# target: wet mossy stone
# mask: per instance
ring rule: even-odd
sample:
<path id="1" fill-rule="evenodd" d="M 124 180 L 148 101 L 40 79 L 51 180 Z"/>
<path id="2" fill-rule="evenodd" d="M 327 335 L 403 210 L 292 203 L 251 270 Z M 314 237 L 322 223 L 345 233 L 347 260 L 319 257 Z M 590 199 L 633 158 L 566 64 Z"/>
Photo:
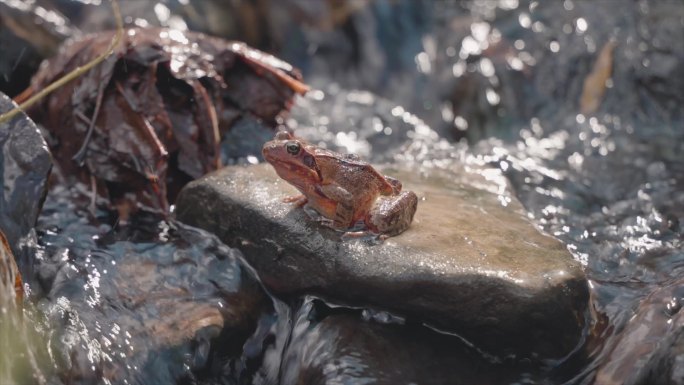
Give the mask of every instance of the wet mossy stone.
<path id="1" fill-rule="evenodd" d="M 482 350 L 501 356 L 512 354 L 517 356 L 559 358 L 569 353 L 581 339 L 588 300 L 588 285 L 581 266 L 559 241 L 541 233 L 526 219 L 524 211 L 516 200 L 496 194 L 496 187 L 478 175 L 470 173 L 426 176 L 415 173 L 384 169 L 385 173 L 401 180 L 405 189 L 415 191 L 419 198 L 418 210 L 410 228 L 402 234 L 375 245 L 363 240 L 340 240 L 340 234 L 311 219 L 302 209 L 282 202 L 283 198 L 297 193 L 293 187 L 278 177 L 269 164 L 245 167 L 239 166 L 223 168 L 187 185 L 177 199 L 176 215 L 179 220 L 215 233 L 229 245 L 240 249 L 268 288 L 279 296 L 314 294 L 336 303 L 383 310 L 462 336 Z"/>

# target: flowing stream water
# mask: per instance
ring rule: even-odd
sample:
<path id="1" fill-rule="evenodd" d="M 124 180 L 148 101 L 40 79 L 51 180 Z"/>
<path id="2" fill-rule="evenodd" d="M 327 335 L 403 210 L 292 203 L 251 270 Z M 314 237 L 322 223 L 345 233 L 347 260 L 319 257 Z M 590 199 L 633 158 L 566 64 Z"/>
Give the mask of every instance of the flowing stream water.
<path id="1" fill-rule="evenodd" d="M 588 2 L 566 0 L 550 6 L 533 1 L 419 2 L 397 2 L 404 8 L 388 11 L 380 5 L 367 11 L 383 46 L 364 40 L 363 17 L 354 20 L 361 58 L 357 69 L 344 72 L 333 59 L 340 53 L 321 50 L 308 61 L 287 57 L 298 52 L 296 43 L 282 49 L 284 57 L 306 69 L 314 90 L 299 100 L 285 123 L 309 141 L 359 155 L 375 163 L 401 162 L 427 173 L 465 164 L 494 176 L 523 203 L 533 224 L 564 242 L 574 257 L 584 265 L 591 289 L 591 320 L 585 340 L 577 354 L 541 369 L 514 369 L 508 383 L 598 383 L 619 372 L 624 383 L 649 383 L 642 371 L 659 356 L 657 341 L 675 338 L 681 329 L 677 316 L 683 298 L 684 248 L 684 132 L 682 82 L 684 7 L 677 2 L 638 1 L 617 13 L 618 0 L 597 6 Z M 139 383 L 165 383 L 179 379 L 188 383 L 290 383 L 307 350 L 316 348 L 295 333 L 321 314 L 338 314 L 342 322 L 354 323 L 345 317 L 394 323 L 390 316 L 357 309 L 341 309 L 310 298 L 284 302 L 265 291 L 239 253 L 226 247 L 209 234 L 149 215 L 121 224 L 111 212 L 89 210 L 87 192 L 57 186 L 51 189 L 38 222 L 38 251 L 28 298 L 37 299 L 26 313 L 33 347 L 47 383 L 95 383 L 102 374 Z M 167 330 L 180 324 L 192 333 L 191 342 L 179 343 Z M 598 100 L 585 93 L 592 85 L 592 68 L 603 88 Z M 609 74 L 601 80 L 599 56 L 612 57 Z M 258 152 L 229 160 L 238 163 L 253 163 Z M 347 365 L 363 365 L 364 356 L 349 355 Z M 641 350 L 621 351 L 631 342 L 642 342 Z M 630 362 L 632 367 L 610 368 L 609 362 Z M 323 35 L 318 42 L 319 49 L 336 36 Z M 434 339 L 436 332 L 422 329 L 414 332 Z M 639 318 L 653 308 L 657 317 Z M 357 383 L 373 383 L 373 378 L 359 378 Z M 305 28 L 294 37 L 315 33 Z M 383 16 L 394 20 L 382 28 Z M 636 325 L 647 330 L 636 334 Z M 426 365 L 416 356 L 416 365 Z"/>

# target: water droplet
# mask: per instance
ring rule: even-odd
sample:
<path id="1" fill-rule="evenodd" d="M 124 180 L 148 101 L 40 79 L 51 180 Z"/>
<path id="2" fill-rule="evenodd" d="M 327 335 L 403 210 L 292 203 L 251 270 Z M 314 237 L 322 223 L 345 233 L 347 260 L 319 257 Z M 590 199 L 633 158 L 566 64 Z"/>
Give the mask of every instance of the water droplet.
<path id="1" fill-rule="evenodd" d="M 319 101 L 323 100 L 323 99 L 325 95 L 323 91 L 319 90 L 312 90 L 307 93 L 307 97 L 309 97 L 315 100 Z"/>
<path id="2" fill-rule="evenodd" d="M 530 16 L 526 13 L 522 12 L 518 17 L 518 20 L 520 24 L 523 28 L 529 28 L 531 25 L 532 24 Z"/>
<path id="3" fill-rule="evenodd" d="M 556 41 L 551 41 L 549 45 L 549 49 L 553 52 L 555 53 L 559 51 L 560 47 L 559 43 Z"/>
<path id="4" fill-rule="evenodd" d="M 461 116 L 456 116 L 454 119 L 454 124 L 458 130 L 465 131 L 468 129 L 468 123 L 466 119 L 465 119 Z"/>
<path id="5" fill-rule="evenodd" d="M 597 147 L 601 144 L 601 140 L 598 138 L 592 138 L 590 142 L 590 145 L 595 148 Z"/>
<path id="6" fill-rule="evenodd" d="M 373 117 L 372 121 L 372 125 L 375 132 L 379 132 L 378 133 L 383 131 L 383 125 L 381 119 L 380 119 L 377 117 Z"/>
<path id="7" fill-rule="evenodd" d="M 481 52 L 480 44 L 474 38 L 470 36 L 466 36 L 463 40 L 461 44 L 461 51 L 459 55 L 460 58 L 464 59 L 473 54 L 477 54 Z"/>
<path id="8" fill-rule="evenodd" d="M 537 33 L 542 32 L 544 29 L 544 24 L 539 21 L 536 21 L 532 26 L 532 30 Z"/>
<path id="9" fill-rule="evenodd" d="M 533 117 L 530 121 L 530 128 L 534 134 L 538 137 L 541 137 L 543 134 L 543 129 L 541 126 L 540 121 L 537 117 Z"/>
<path id="10" fill-rule="evenodd" d="M 506 10 L 512 10 L 518 8 L 519 4 L 519 0 L 500 0 L 499 5 L 500 8 Z"/>
<path id="11" fill-rule="evenodd" d="M 492 105 L 498 105 L 500 101 L 500 96 L 492 89 L 487 87 L 486 92 L 486 97 L 488 102 Z"/>
<path id="12" fill-rule="evenodd" d="M 166 23 L 170 17 L 171 13 L 170 9 L 163 4 L 161 3 L 157 3 L 154 7 L 154 11 L 157 18 L 162 24 Z"/>
<path id="13" fill-rule="evenodd" d="M 466 65 L 464 61 L 458 61 L 457 63 L 453 65 L 452 70 L 454 76 L 456 77 L 460 77 L 464 73 L 466 69 Z"/>
<path id="14" fill-rule="evenodd" d="M 684 287 L 680 287 L 673 290 L 672 296 L 669 301 L 666 305 L 666 311 L 669 316 L 673 316 L 681 310 L 682 306 L 682 300 L 684 296 Z"/>
<path id="15" fill-rule="evenodd" d="M 596 44 L 591 36 L 585 34 L 584 41 L 587 47 L 587 52 L 592 53 L 594 53 L 596 50 L 597 49 Z"/>
<path id="16" fill-rule="evenodd" d="M 570 166 L 576 169 L 580 169 L 583 163 L 584 159 L 584 157 L 580 154 L 578 152 L 574 152 L 571 156 L 568 157 L 568 162 Z"/>
<path id="17" fill-rule="evenodd" d="M 578 18 L 576 21 L 576 28 L 578 32 L 578 33 L 582 33 L 586 31 L 588 27 L 588 25 L 587 21 L 583 18 Z"/>
<path id="18" fill-rule="evenodd" d="M 442 119 L 446 122 L 452 121 L 454 118 L 454 116 L 451 105 L 447 103 L 444 103 L 441 108 L 441 111 Z"/>
<path id="19" fill-rule="evenodd" d="M 523 62 L 529 66 L 533 66 L 536 64 L 536 60 L 530 53 L 523 51 L 518 56 Z"/>
<path id="20" fill-rule="evenodd" d="M 478 22 L 471 24 L 471 34 L 474 39 L 479 42 L 484 42 L 489 34 L 491 27 L 489 23 L 483 22 Z"/>
<path id="21" fill-rule="evenodd" d="M 487 58 L 483 58 L 480 62 L 479 65 L 481 74 L 486 77 L 490 77 L 494 75 L 495 73 L 495 69 L 493 64 L 491 60 Z"/>
<path id="22" fill-rule="evenodd" d="M 330 122 L 330 118 L 327 116 L 323 115 L 318 117 L 318 124 L 322 125 L 324 126 L 329 124 Z"/>
<path id="23" fill-rule="evenodd" d="M 431 65 L 428 54 L 425 52 L 419 52 L 415 57 L 415 61 L 418 71 L 422 73 L 427 74 L 431 73 Z"/>
<path id="24" fill-rule="evenodd" d="M 522 71 L 524 67 L 523 61 L 516 57 L 511 57 L 510 59 L 509 57 L 508 63 L 512 69 L 518 71 Z"/>

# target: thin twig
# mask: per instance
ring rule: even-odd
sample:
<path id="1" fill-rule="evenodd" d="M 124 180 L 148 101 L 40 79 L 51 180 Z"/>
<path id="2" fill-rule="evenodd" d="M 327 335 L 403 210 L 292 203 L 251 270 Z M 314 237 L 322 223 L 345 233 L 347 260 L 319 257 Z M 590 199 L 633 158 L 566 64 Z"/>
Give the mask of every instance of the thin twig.
<path id="1" fill-rule="evenodd" d="M 66 75 L 51 84 L 15 108 L 1 115 L 0 116 L 0 124 L 5 123 L 21 112 L 25 110 L 43 98 L 50 93 L 82 75 L 103 61 L 113 53 L 115 48 L 119 44 L 124 32 L 123 27 L 123 23 L 117 0 L 111 0 L 111 3 L 115 17 L 117 28 L 115 36 L 106 51 L 92 61 L 81 67 L 76 68 Z"/>
<path id="2" fill-rule="evenodd" d="M 72 158 L 73 160 L 77 162 L 79 166 L 83 166 L 85 158 L 87 152 L 87 148 L 92 136 L 93 130 L 94 132 L 95 123 L 99 113 L 103 97 L 104 91 L 105 82 L 100 82 L 98 87 L 98 91 L 95 108 L 93 114 L 93 115 L 89 121 L 89 125 L 87 133 L 85 138 L 80 148 L 77 152 Z"/>

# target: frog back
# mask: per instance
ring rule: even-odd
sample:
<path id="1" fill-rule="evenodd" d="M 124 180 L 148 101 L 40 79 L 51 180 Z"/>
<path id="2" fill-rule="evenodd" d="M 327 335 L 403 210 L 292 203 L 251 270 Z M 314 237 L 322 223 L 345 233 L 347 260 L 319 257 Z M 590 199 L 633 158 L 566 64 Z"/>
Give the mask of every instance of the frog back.
<path id="1" fill-rule="evenodd" d="M 358 195 L 364 193 L 369 194 L 376 193 L 379 195 L 390 195 L 394 190 L 392 184 L 371 165 L 352 154 L 341 154 L 328 150 L 323 149 L 316 157 L 323 179 L 323 183 L 336 183 L 348 190 L 354 195 Z"/>

